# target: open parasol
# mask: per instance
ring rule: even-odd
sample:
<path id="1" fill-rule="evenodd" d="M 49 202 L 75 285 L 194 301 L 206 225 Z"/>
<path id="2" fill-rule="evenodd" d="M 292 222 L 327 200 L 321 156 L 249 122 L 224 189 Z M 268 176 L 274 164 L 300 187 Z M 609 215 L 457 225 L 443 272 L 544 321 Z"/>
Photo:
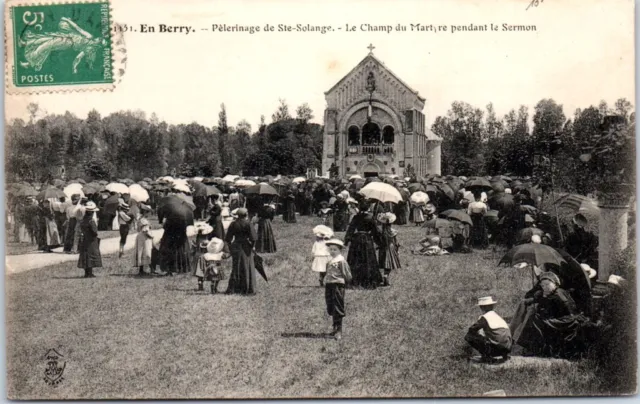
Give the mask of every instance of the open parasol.
<path id="1" fill-rule="evenodd" d="M 526 263 L 531 265 L 535 265 L 541 268 L 550 265 L 554 265 L 559 267 L 567 261 L 564 258 L 558 251 L 551 247 L 543 244 L 531 243 L 526 243 L 514 247 L 507 252 L 500 261 L 499 264 L 506 264 L 510 266 L 522 263 Z"/>
<path id="2" fill-rule="evenodd" d="M 431 200 L 430 199 L 427 193 L 420 191 L 419 191 L 412 193 L 409 199 L 411 203 L 412 203 L 416 205 L 423 205 L 429 202 Z"/>
<path id="3" fill-rule="evenodd" d="M 467 190 L 474 191 L 472 190 L 488 191 L 492 190 L 492 187 L 489 181 L 484 178 L 480 177 L 476 177 L 471 179 L 465 183 L 464 188 Z"/>
<path id="4" fill-rule="evenodd" d="M 37 200 L 41 201 L 47 199 L 57 199 L 66 197 L 66 194 L 61 189 L 51 186 L 41 191 L 36 197 Z"/>
<path id="5" fill-rule="evenodd" d="M 125 194 L 129 192 L 129 190 L 128 186 L 122 183 L 118 183 L 114 182 L 107 185 L 106 185 L 105 189 L 110 192 L 120 193 L 121 194 Z"/>
<path id="6" fill-rule="evenodd" d="M 278 196 L 279 194 L 277 190 L 273 187 L 270 185 L 263 183 L 261 183 L 250 187 L 245 190 L 245 192 L 247 195 L 251 194 L 256 195 L 267 195 Z"/>
<path id="7" fill-rule="evenodd" d="M 440 216 L 446 218 L 450 220 L 456 220 L 460 222 L 468 224 L 473 227 L 473 222 L 470 216 L 465 212 L 461 210 L 453 209 L 449 209 L 440 213 Z"/>
<path id="8" fill-rule="evenodd" d="M 72 195 L 77 194 L 81 196 L 79 197 L 84 197 L 85 195 L 83 191 L 83 185 L 79 183 L 73 183 L 68 185 L 62 190 L 69 199 Z"/>
<path id="9" fill-rule="evenodd" d="M 141 185 L 137 184 L 133 184 L 129 186 L 129 191 L 130 197 L 134 200 L 138 202 L 144 202 L 148 201 L 150 197 L 147 191 Z"/>
<path id="10" fill-rule="evenodd" d="M 399 191 L 391 185 L 381 182 L 373 182 L 364 186 L 359 192 L 367 198 L 376 200 L 384 203 L 388 202 L 395 203 L 402 201 L 402 197 Z"/>
<path id="11" fill-rule="evenodd" d="M 257 184 L 253 181 L 251 180 L 242 179 L 235 181 L 234 185 L 237 187 L 242 187 L 240 188 L 249 187 L 256 185 Z"/>

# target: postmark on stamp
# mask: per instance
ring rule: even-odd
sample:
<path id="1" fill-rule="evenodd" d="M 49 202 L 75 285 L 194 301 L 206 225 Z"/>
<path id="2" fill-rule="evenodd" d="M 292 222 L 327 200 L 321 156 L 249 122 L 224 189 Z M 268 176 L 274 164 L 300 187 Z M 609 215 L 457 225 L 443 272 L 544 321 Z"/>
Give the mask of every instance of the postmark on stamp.
<path id="1" fill-rule="evenodd" d="M 113 88 L 114 82 L 113 72 L 112 27 L 109 1 L 102 0 L 43 4 L 39 3 L 31 5 L 24 2 L 8 2 L 5 17 L 7 64 L 7 91 L 11 93 L 26 93 L 55 91 L 96 89 L 103 90 Z"/>

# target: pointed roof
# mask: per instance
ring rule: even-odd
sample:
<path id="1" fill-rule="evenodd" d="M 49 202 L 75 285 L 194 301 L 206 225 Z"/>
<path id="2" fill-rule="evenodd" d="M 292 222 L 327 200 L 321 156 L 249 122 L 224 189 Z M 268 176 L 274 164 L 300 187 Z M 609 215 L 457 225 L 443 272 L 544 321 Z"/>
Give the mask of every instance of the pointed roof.
<path id="1" fill-rule="evenodd" d="M 395 79 L 399 82 L 414 94 L 421 102 L 425 102 L 427 100 L 419 95 L 418 91 L 414 90 L 394 73 L 380 60 L 376 57 L 370 52 L 366 57 L 345 75 L 333 86 L 329 90 L 325 92 L 325 95 L 329 94 L 341 84 L 353 73 L 370 60 L 373 60 Z"/>

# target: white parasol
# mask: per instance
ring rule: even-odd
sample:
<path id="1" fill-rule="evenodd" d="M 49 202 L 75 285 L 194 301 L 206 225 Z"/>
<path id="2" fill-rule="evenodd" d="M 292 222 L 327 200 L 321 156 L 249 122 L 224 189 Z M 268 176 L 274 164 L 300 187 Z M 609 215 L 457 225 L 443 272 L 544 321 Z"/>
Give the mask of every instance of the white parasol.
<path id="1" fill-rule="evenodd" d="M 403 200 L 403 199 L 399 191 L 394 187 L 388 184 L 380 182 L 372 182 L 363 187 L 360 191 L 361 194 L 370 199 L 374 199 L 380 202 L 387 203 L 385 202 L 397 203 Z"/>
<path id="2" fill-rule="evenodd" d="M 240 177 L 237 175 L 227 175 L 223 177 L 222 180 L 226 182 L 233 182 Z"/>
<path id="3" fill-rule="evenodd" d="M 138 202 L 145 202 L 149 200 L 149 195 L 147 191 L 141 185 L 137 184 L 132 184 L 129 188 L 129 193 L 132 199 L 133 199 Z"/>
<path id="4" fill-rule="evenodd" d="M 238 187 L 247 187 L 256 185 L 257 184 L 253 181 L 244 179 L 239 179 L 241 180 L 237 180 L 234 185 Z"/>
<path id="5" fill-rule="evenodd" d="M 426 205 L 430 200 L 430 199 L 427 193 L 421 191 L 417 191 L 410 196 L 410 200 L 413 204 L 418 205 Z"/>
<path id="6" fill-rule="evenodd" d="M 129 193 L 129 189 L 125 184 L 119 183 L 109 183 L 105 188 L 107 191 L 112 192 L 123 194 L 127 194 Z"/>
<path id="7" fill-rule="evenodd" d="M 297 177 L 292 180 L 293 183 L 299 183 L 306 182 L 306 178 L 304 177 Z"/>
<path id="8" fill-rule="evenodd" d="M 72 198 L 70 197 L 75 194 L 79 194 L 82 199 L 85 196 L 82 190 L 83 186 L 82 184 L 77 183 L 73 183 L 68 185 L 63 189 L 63 191 L 68 198 Z"/>
<path id="9" fill-rule="evenodd" d="M 363 179 L 362 178 L 361 176 L 356 174 L 357 175 L 354 175 L 350 176 L 349 180 Z"/>

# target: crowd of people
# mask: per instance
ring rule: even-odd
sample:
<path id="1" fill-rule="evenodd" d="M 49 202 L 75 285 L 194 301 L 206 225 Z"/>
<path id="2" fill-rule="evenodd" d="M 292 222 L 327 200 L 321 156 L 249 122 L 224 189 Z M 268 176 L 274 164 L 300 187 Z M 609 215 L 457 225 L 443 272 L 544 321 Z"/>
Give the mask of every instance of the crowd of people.
<path id="1" fill-rule="evenodd" d="M 62 245 L 64 253 L 79 254 L 78 263 L 86 278 L 95 277 L 93 270 L 102 266 L 99 231 L 117 229 L 121 232 L 119 258 L 124 258 L 128 233 L 137 231 L 132 257 L 132 267 L 137 268 L 141 276 L 191 273 L 196 277 L 198 290 L 204 291 L 205 282 L 210 282 L 211 293 L 218 293 L 220 281 L 228 279 L 227 293 L 249 295 L 257 293 L 257 275 L 267 278 L 261 255 L 276 252 L 278 247 L 271 221 L 280 216 L 285 223 L 297 223 L 297 216 L 318 216 L 322 224 L 312 229 L 316 239 L 310 249 L 313 262 L 310 269 L 318 275 L 318 282 L 325 290 L 327 312 L 334 318 L 332 335 L 341 338 L 346 288 L 373 289 L 390 286 L 392 274 L 401 267 L 397 226 L 413 225 L 425 228 L 425 236 L 410 253 L 425 256 L 470 253 L 475 249 L 506 247 L 510 252 L 518 248 L 551 249 L 561 257 L 562 261 L 538 263 L 527 260 L 507 264 L 530 266 L 537 280 L 533 289 L 525 295 L 509 324 L 494 311 L 497 302 L 490 296 L 481 297 L 478 302 L 483 314 L 467 333 L 465 340 L 482 355 L 483 360 L 492 361 L 499 356 L 505 361 L 516 344 L 527 352 L 543 355 L 568 355 L 584 351 L 595 321 L 589 296 L 598 269 L 597 238 L 588 230 L 589 220 L 580 212 L 573 217 L 573 231 L 556 227 L 551 217 L 541 209 L 542 192 L 527 179 L 437 176 L 421 179 L 390 177 L 365 179 L 353 176 L 347 179 L 269 177 L 249 179 L 176 179 L 164 177 L 154 181 L 146 179 L 137 183 L 145 192 L 103 183 L 78 184 L 81 191 L 70 195 L 61 191 L 64 184 L 50 184 L 32 191 L 29 184 L 17 184 L 10 190 L 9 208 L 15 241 L 35 242 L 44 253 Z M 363 189 L 377 182 L 389 185 L 399 197 L 392 202 L 365 196 Z M 163 230 L 155 235 L 148 218 L 155 213 Z M 619 286 L 621 280 L 614 278 L 610 283 Z"/>

